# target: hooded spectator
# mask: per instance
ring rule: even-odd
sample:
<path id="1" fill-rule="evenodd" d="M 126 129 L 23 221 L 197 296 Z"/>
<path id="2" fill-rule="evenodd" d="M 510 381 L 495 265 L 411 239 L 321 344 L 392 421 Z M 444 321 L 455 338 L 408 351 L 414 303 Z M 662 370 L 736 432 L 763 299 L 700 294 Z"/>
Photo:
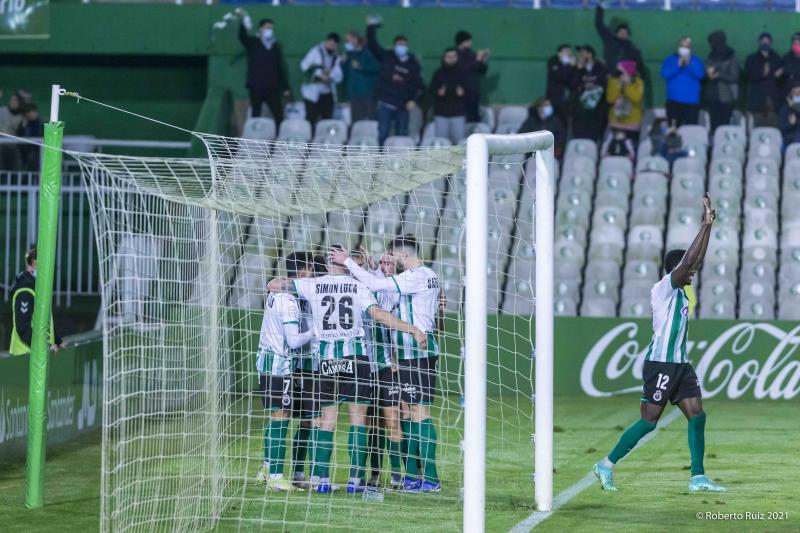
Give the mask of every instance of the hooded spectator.
<path id="1" fill-rule="evenodd" d="M 257 36 L 250 36 L 249 32 L 252 28 L 252 22 L 250 16 L 243 10 L 237 8 L 237 13 L 241 18 L 239 33 L 239 38 L 247 52 L 247 77 L 246 86 L 249 92 L 252 117 L 260 117 L 262 103 L 267 105 L 276 123 L 280 123 L 283 118 L 283 108 L 282 97 L 290 97 L 289 87 L 281 45 L 274 37 L 274 22 L 270 19 L 263 19 L 259 22 Z"/>
<path id="2" fill-rule="evenodd" d="M 566 140 L 566 128 L 559 118 L 555 113 L 554 107 L 548 98 L 539 98 L 529 107 L 528 116 L 518 131 L 518 133 L 525 133 L 546 130 L 550 131 L 554 137 L 554 150 L 556 159 L 560 159 L 563 152 Z"/>
<path id="3" fill-rule="evenodd" d="M 800 142 L 800 82 L 797 82 L 792 88 L 786 98 L 783 106 L 780 110 L 778 118 L 778 127 L 782 134 L 784 148 L 793 143 Z"/>
<path id="4" fill-rule="evenodd" d="M 35 104 L 29 103 L 23 109 L 23 114 L 24 118 L 17 133 L 19 137 L 39 138 L 43 137 L 43 124 L 39 117 L 38 108 Z M 30 170 L 34 171 L 39 169 L 39 158 L 40 150 L 38 146 L 26 145 L 19 146 L 22 163 L 22 167 L 26 170 Z"/>
<path id="5" fill-rule="evenodd" d="M 342 65 L 347 95 L 350 103 L 351 117 L 352 123 L 361 120 L 373 120 L 375 115 L 375 106 L 374 91 L 379 69 L 379 64 L 371 51 L 364 46 L 364 39 L 354 31 L 350 31 L 345 36 L 345 52 Z"/>
<path id="6" fill-rule="evenodd" d="M 711 48 L 706 65 L 706 74 L 708 81 L 705 90 L 705 98 L 710 116 L 712 133 L 719 125 L 730 124 L 732 113 L 738 97 L 739 68 L 735 52 L 727 43 L 726 34 L 721 31 L 715 31 L 708 35 L 708 41 Z"/>
<path id="7" fill-rule="evenodd" d="M 669 56 L 663 61 L 660 72 L 666 83 L 667 95 L 666 108 L 667 118 L 671 124 L 678 127 L 685 124 L 697 124 L 699 117 L 699 108 L 701 87 L 700 83 L 705 73 L 704 66 L 700 58 L 692 53 L 692 41 L 690 37 L 683 37 L 678 43 L 677 52 Z"/>
<path id="8" fill-rule="evenodd" d="M 379 140 L 381 145 L 389 135 L 393 124 L 395 135 L 408 135 L 409 112 L 418 106 L 418 101 L 424 93 L 424 87 L 421 76 L 421 67 L 419 61 L 408 51 L 408 39 L 400 34 L 393 39 L 393 49 L 384 49 L 377 41 L 377 30 L 379 23 L 370 17 L 368 21 L 367 34 L 368 47 L 380 63 L 380 71 L 376 87 L 377 115 L 379 126 Z"/>
<path id="9" fill-rule="evenodd" d="M 796 83 L 800 82 L 800 32 L 796 32 L 792 36 L 790 49 L 783 58 L 783 94 L 786 95 L 794 87 Z"/>
<path id="10" fill-rule="evenodd" d="M 443 53 L 441 67 L 434 73 L 429 88 L 434 104 L 433 103 L 436 136 L 449 139 L 453 145 L 457 144 L 464 138 L 466 103 L 465 76 L 458 64 L 458 54 L 455 48 L 449 48 Z"/>
<path id="11" fill-rule="evenodd" d="M 332 119 L 336 95 L 336 86 L 343 81 L 343 74 L 338 49 L 340 38 L 339 34 L 332 32 L 327 35 L 326 39 L 313 47 L 308 51 L 300 63 L 304 81 L 301 90 L 304 99 L 306 110 L 306 119 L 313 124 L 322 119 Z"/>
<path id="12" fill-rule="evenodd" d="M 782 60 L 772 47 L 772 36 L 767 32 L 762 32 L 759 37 L 759 50 L 747 57 L 745 71 L 749 86 L 746 109 L 753 114 L 754 127 L 777 127 L 777 113 L 781 106 L 781 94 L 779 81 L 783 73 Z"/>
<path id="13" fill-rule="evenodd" d="M 572 118 L 573 137 L 589 139 L 599 143 L 605 129 L 608 113 L 608 107 L 605 94 L 607 83 L 607 70 L 604 64 L 596 59 L 593 47 L 585 45 L 577 48 L 579 55 L 575 72 L 572 82 L 572 90 L 575 100 Z"/>
<path id="14" fill-rule="evenodd" d="M 480 122 L 480 88 L 481 78 L 486 74 L 488 67 L 489 49 L 484 49 L 473 51 L 473 42 L 471 34 L 463 30 L 456 32 L 455 41 L 458 57 L 458 65 L 465 77 L 465 89 L 466 122 Z"/>
<path id="15" fill-rule="evenodd" d="M 606 65 L 617 65 L 620 61 L 631 60 L 636 63 L 637 70 L 640 74 L 644 72 L 645 66 L 639 49 L 634 46 L 631 40 L 631 32 L 629 26 L 625 23 L 619 23 L 615 25 L 613 33 L 604 23 L 604 9 L 599 3 L 595 10 L 595 27 L 597 32 L 603 43 L 604 48 L 603 53 L 604 61 Z"/>
<path id="16" fill-rule="evenodd" d="M 624 131 L 629 138 L 637 143 L 642 117 L 642 111 L 644 91 L 644 83 L 637 71 L 635 60 L 623 60 L 618 63 L 616 75 L 608 78 L 606 98 L 609 105 L 608 117 L 610 126 L 618 130 Z"/>
<path id="17" fill-rule="evenodd" d="M 557 54 L 548 58 L 547 67 L 546 96 L 554 108 L 555 113 L 564 126 L 568 127 L 568 123 L 571 95 L 571 85 L 575 72 L 576 59 L 570 45 L 562 44 L 557 49 Z"/>
<path id="18" fill-rule="evenodd" d="M 22 111 L 22 100 L 18 93 L 14 93 L 9 98 L 6 106 L 0 108 L 0 132 L 12 135 L 16 135 L 24 119 Z M 4 170 L 19 170 L 22 166 L 20 147 L 16 144 L 0 144 L 0 168 Z"/>

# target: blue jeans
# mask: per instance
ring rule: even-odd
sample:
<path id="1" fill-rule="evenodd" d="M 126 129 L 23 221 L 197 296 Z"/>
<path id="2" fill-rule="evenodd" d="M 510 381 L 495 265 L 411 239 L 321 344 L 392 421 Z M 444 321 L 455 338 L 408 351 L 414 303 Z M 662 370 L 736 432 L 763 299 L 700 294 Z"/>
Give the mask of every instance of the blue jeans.
<path id="1" fill-rule="evenodd" d="M 390 134 L 392 124 L 394 121 L 394 135 L 399 136 L 405 136 L 408 134 L 409 112 L 404 108 L 397 108 L 384 103 L 385 102 L 378 102 L 377 111 L 377 118 L 379 125 L 379 142 L 381 146 Z"/>

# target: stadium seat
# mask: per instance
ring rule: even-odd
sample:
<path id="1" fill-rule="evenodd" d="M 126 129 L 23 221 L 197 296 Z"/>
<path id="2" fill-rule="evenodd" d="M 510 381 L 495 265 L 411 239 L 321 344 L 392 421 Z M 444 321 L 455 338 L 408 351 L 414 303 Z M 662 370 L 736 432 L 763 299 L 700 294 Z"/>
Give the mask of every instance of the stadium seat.
<path id="1" fill-rule="evenodd" d="M 784 155 L 785 161 L 787 165 L 791 162 L 800 160 L 800 143 L 791 143 L 786 149 Z"/>
<path id="2" fill-rule="evenodd" d="M 630 226 L 645 225 L 651 225 L 659 228 L 663 228 L 665 222 L 666 210 L 666 194 L 661 195 L 645 194 L 638 196 L 634 196 L 630 220 L 629 222 Z"/>
<path id="3" fill-rule="evenodd" d="M 714 131 L 713 143 L 715 146 L 723 144 L 735 144 L 744 148 L 747 143 L 747 133 L 744 127 L 730 125 L 721 125 Z"/>
<path id="4" fill-rule="evenodd" d="M 671 182 L 671 201 L 672 205 L 691 205 L 692 201 L 696 201 L 702 197 L 706 190 L 704 176 L 697 174 L 680 174 L 674 173 Z"/>
<path id="5" fill-rule="evenodd" d="M 587 156 L 574 155 L 576 156 L 565 159 L 562 171 L 565 175 L 573 173 L 583 173 L 595 178 L 597 169 L 595 160 Z"/>
<path id="6" fill-rule="evenodd" d="M 286 227 L 284 247 L 290 248 L 294 251 L 308 250 L 320 244 L 323 239 L 323 233 L 326 223 L 325 216 L 322 214 L 293 215 Z"/>
<path id="7" fill-rule="evenodd" d="M 595 207 L 592 217 L 592 223 L 593 227 L 598 227 L 602 225 L 612 225 L 624 230 L 627 228 L 627 218 L 625 210 L 619 206 L 600 205 L 597 201 Z"/>
<path id="8" fill-rule="evenodd" d="M 751 152 L 754 147 L 758 149 L 759 145 L 767 145 L 774 146 L 780 149 L 783 142 L 781 132 L 777 128 L 771 127 L 760 127 L 752 129 L 749 140 L 751 149 Z M 757 153 L 749 155 L 752 157 L 767 157 L 767 155 L 762 154 L 757 149 Z"/>
<path id="9" fill-rule="evenodd" d="M 628 260 L 649 260 L 657 263 L 661 263 L 662 239 L 662 232 L 660 227 L 653 225 L 639 225 L 631 228 L 628 237 Z"/>
<path id="10" fill-rule="evenodd" d="M 592 159 L 596 162 L 598 158 L 598 149 L 597 145 L 594 141 L 587 139 L 572 139 L 567 144 L 564 159 L 567 160 L 577 156 L 582 157 L 588 157 Z"/>
<path id="11" fill-rule="evenodd" d="M 379 147 L 379 141 L 378 137 L 355 137 L 351 136 L 348 142 L 348 146 L 355 147 L 363 147 L 367 148 L 372 147 Z"/>
<path id="12" fill-rule="evenodd" d="M 608 192 L 627 198 L 630 192 L 631 184 L 630 174 L 604 172 L 602 170 L 597 184 L 598 193 Z"/>
<path id="13" fill-rule="evenodd" d="M 245 122 L 242 134 L 242 138 L 248 139 L 270 141 L 275 139 L 276 132 L 276 128 L 274 120 L 270 118 L 259 117 L 255 118 L 248 118 Z"/>
<path id="14" fill-rule="evenodd" d="M 588 261 L 585 270 L 585 284 L 591 284 L 601 280 L 614 290 L 618 289 L 621 279 L 621 268 L 619 262 L 613 260 L 601 258 L 593 258 Z"/>
<path id="15" fill-rule="evenodd" d="M 643 318 L 649 316 L 651 313 L 650 301 L 645 298 L 635 298 L 627 299 L 623 298 L 620 304 L 619 316 L 626 318 Z"/>
<path id="16" fill-rule="evenodd" d="M 740 297 L 740 303 L 739 318 L 753 320 L 770 320 L 774 319 L 775 298 L 774 288 L 771 284 L 753 282 L 747 286 L 743 286 Z"/>
<path id="17" fill-rule="evenodd" d="M 513 132 L 518 131 L 523 122 L 527 119 L 528 113 L 528 109 L 523 106 L 504 106 L 500 108 L 497 118 L 497 130 L 504 126 L 514 126 Z"/>
<path id="18" fill-rule="evenodd" d="M 493 132 L 493 128 L 489 125 L 482 122 L 476 123 L 467 123 L 465 130 L 465 134 L 467 137 L 472 134 L 476 133 L 487 134 Z M 466 142 L 466 139 L 461 142 Z"/>
<path id="19" fill-rule="evenodd" d="M 709 300 L 705 298 L 699 302 L 698 316 L 701 318 L 710 319 L 735 319 L 735 299 L 717 299 L 713 298 Z"/>
<path id="20" fill-rule="evenodd" d="M 554 305 L 554 314 L 557 316 L 577 316 L 577 305 L 575 300 L 566 298 L 555 298 Z"/>
<path id="21" fill-rule="evenodd" d="M 778 314 L 777 318 L 780 320 L 791 320 L 795 321 L 800 320 L 800 283 L 785 287 L 781 287 L 781 291 L 779 295 L 778 308 Z"/>
<path id="22" fill-rule="evenodd" d="M 774 159 L 759 157 L 751 157 L 748 160 L 745 175 L 747 180 L 748 180 L 755 176 L 766 176 L 773 177 L 776 181 L 779 179 L 780 173 L 779 162 Z"/>
<path id="23" fill-rule="evenodd" d="M 634 196 L 640 196 L 643 192 L 666 197 L 669 181 L 664 173 L 652 172 L 637 172 L 633 185 L 634 191 Z"/>
<path id="24" fill-rule="evenodd" d="M 344 121 L 333 119 L 325 119 L 319 121 L 316 126 L 315 136 L 312 142 L 319 144 L 337 144 L 342 145 L 346 143 L 347 139 L 347 127 Z"/>
<path id="25" fill-rule="evenodd" d="M 594 184 L 594 179 L 590 176 L 581 172 L 565 172 L 562 176 L 559 185 L 559 193 L 560 195 L 566 192 L 575 190 L 580 191 L 584 191 L 590 194 L 593 192 Z"/>
<path id="26" fill-rule="evenodd" d="M 560 299 L 561 298 L 567 298 L 578 301 L 579 297 L 579 285 L 577 282 L 566 280 L 556 280 L 554 283 L 554 298 Z"/>
<path id="27" fill-rule="evenodd" d="M 648 303 L 647 307 L 649 312 L 650 304 L 649 304 L 651 292 L 654 282 L 649 280 L 637 279 L 632 280 L 625 280 L 622 289 L 622 300 L 646 300 Z"/>
<path id="28" fill-rule="evenodd" d="M 602 175 L 610 173 L 613 174 L 621 174 L 629 178 L 633 175 L 633 164 L 629 158 L 620 156 L 606 156 L 601 161 L 599 169 L 599 173 Z"/>
<path id="29" fill-rule="evenodd" d="M 279 129 L 278 140 L 289 142 L 297 142 L 306 143 L 311 141 L 312 137 L 312 129 L 311 125 L 307 120 L 301 119 L 286 119 L 281 122 Z"/>
<path id="30" fill-rule="evenodd" d="M 708 192 L 715 201 L 722 197 L 733 199 L 740 201 L 742 193 L 742 182 L 741 177 L 737 177 L 732 175 L 722 174 L 712 174 L 709 178 Z"/>
<path id="31" fill-rule="evenodd" d="M 414 148 L 417 144 L 414 139 L 410 136 L 390 136 L 384 141 L 384 146 L 388 148 Z"/>
<path id="32" fill-rule="evenodd" d="M 752 259 L 758 261 L 769 261 L 775 264 L 777 248 L 777 236 L 775 230 L 764 227 L 746 227 L 742 243 L 743 261 L 747 259 Z"/>
<path id="33" fill-rule="evenodd" d="M 554 249 L 555 261 L 574 262 L 574 264 L 582 266 L 585 258 L 585 246 L 573 241 L 558 239 L 555 243 Z"/>
<path id="34" fill-rule="evenodd" d="M 600 225 L 592 228 L 590 238 L 589 259 L 609 259 L 615 261 L 618 265 L 622 265 L 623 251 L 625 247 L 625 238 L 623 229 L 616 225 Z"/>
<path id="35" fill-rule="evenodd" d="M 639 158 L 636 168 L 636 173 L 638 174 L 642 172 L 657 172 L 668 176 L 670 169 L 667 160 L 659 156 L 651 156 Z"/>
<path id="36" fill-rule="evenodd" d="M 724 143 L 715 144 L 712 153 L 712 161 L 719 159 L 726 158 L 738 160 L 740 163 L 744 163 L 745 157 L 745 149 L 744 145 L 736 143 L 726 142 Z"/>
<path id="37" fill-rule="evenodd" d="M 560 239 L 574 241 L 585 246 L 587 243 L 587 232 L 586 228 L 579 225 L 557 225 L 554 234 L 556 240 Z"/>
<path id="38" fill-rule="evenodd" d="M 446 138 L 436 137 L 431 137 L 433 138 L 423 139 L 421 146 L 428 147 L 436 147 L 438 148 L 451 146 L 452 144 L 450 140 Z"/>
<path id="39" fill-rule="evenodd" d="M 728 227 L 715 225 L 711 232 L 706 257 L 710 260 L 720 260 L 724 261 L 734 257 L 738 257 L 739 247 L 739 238 L 736 231 Z"/>
<path id="40" fill-rule="evenodd" d="M 686 157 L 677 159 L 673 164 L 672 173 L 673 176 L 677 175 L 688 174 L 703 176 L 705 175 L 705 163 L 699 158 Z"/>
<path id="41" fill-rule="evenodd" d="M 582 272 L 582 264 L 568 263 L 563 263 L 558 265 L 558 267 L 554 272 L 554 279 L 558 281 L 567 281 L 575 284 L 576 288 L 580 283 Z"/>
<path id="42" fill-rule="evenodd" d="M 735 283 L 737 279 L 738 260 L 738 256 L 733 256 L 723 259 L 716 257 L 707 257 L 703 265 L 701 274 L 704 283 L 709 280 L 716 279 L 728 280 Z"/>
<path id="43" fill-rule="evenodd" d="M 626 263 L 623 274 L 624 285 L 640 281 L 654 284 L 660 277 L 660 271 L 658 265 L 655 261 L 641 260 L 631 260 Z"/>
<path id="44" fill-rule="evenodd" d="M 253 244 L 245 245 L 245 249 L 236 267 L 236 274 L 230 290 L 230 304 L 233 308 L 248 309 L 264 309 L 264 295 L 263 288 L 267 280 L 266 276 L 272 269 L 272 260 L 270 256 L 275 254 L 268 253 L 269 248 Z"/>
<path id="45" fill-rule="evenodd" d="M 581 316 L 592 317 L 614 317 L 616 314 L 616 303 L 611 297 L 595 297 L 594 298 L 584 299 L 581 305 Z"/>
<path id="46" fill-rule="evenodd" d="M 378 122 L 373 120 L 361 120 L 354 122 L 351 128 L 350 137 L 351 139 L 358 138 L 379 138 Z"/>
<path id="47" fill-rule="evenodd" d="M 748 259 L 743 262 L 740 272 L 740 286 L 745 287 L 752 283 L 757 282 L 764 283 L 768 285 L 774 286 L 776 282 L 776 270 L 775 265 L 771 263 L 755 261 Z"/>
<path id="48" fill-rule="evenodd" d="M 638 161 L 643 159 L 647 157 L 652 157 L 652 143 L 650 139 L 646 136 L 642 136 L 642 137 L 637 148 L 636 159 Z"/>
<path id="49" fill-rule="evenodd" d="M 703 125 L 683 125 L 678 128 L 677 132 L 681 137 L 685 145 L 698 145 L 709 146 L 708 131 Z"/>
<path id="50" fill-rule="evenodd" d="M 385 242 L 391 239 L 398 233 L 401 216 L 400 203 L 395 201 L 384 201 L 374 203 L 369 205 L 365 226 L 365 232 L 369 235 L 375 236 Z M 376 250 L 369 250 L 374 252 Z"/>

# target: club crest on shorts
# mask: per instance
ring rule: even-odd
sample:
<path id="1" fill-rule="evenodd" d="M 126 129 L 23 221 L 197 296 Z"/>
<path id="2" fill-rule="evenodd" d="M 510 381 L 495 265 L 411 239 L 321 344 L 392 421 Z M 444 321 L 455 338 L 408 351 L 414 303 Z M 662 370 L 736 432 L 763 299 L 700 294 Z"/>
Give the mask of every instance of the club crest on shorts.
<path id="1" fill-rule="evenodd" d="M 688 306 L 686 306 L 681 309 L 681 314 L 683 317 L 687 317 L 688 315 Z"/>
<path id="2" fill-rule="evenodd" d="M 654 402 L 655 401 L 660 401 L 662 397 L 662 393 L 660 390 L 656 390 L 653 395 Z"/>

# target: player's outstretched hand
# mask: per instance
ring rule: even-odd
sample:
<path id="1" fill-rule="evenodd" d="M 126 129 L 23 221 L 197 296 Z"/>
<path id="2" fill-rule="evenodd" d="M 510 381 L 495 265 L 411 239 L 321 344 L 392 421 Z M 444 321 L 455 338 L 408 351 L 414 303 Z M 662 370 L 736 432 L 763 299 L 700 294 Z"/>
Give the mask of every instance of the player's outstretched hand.
<path id="1" fill-rule="evenodd" d="M 368 265 L 370 270 L 376 270 L 378 267 L 378 265 L 374 258 L 368 251 L 364 245 L 359 246 L 359 251 L 365 259 Z"/>
<path id="2" fill-rule="evenodd" d="M 336 264 L 343 265 L 345 261 L 349 258 L 349 253 L 342 249 L 332 248 L 329 252 L 328 256 L 330 261 Z"/>
<path id="3" fill-rule="evenodd" d="M 710 197 L 707 191 L 703 198 L 703 205 L 704 209 L 703 222 L 705 224 L 711 224 L 715 221 L 716 217 L 716 213 L 712 206 Z"/>
<path id="4" fill-rule="evenodd" d="M 420 349 L 427 350 L 427 335 L 423 331 L 416 327 L 412 334 Z"/>

